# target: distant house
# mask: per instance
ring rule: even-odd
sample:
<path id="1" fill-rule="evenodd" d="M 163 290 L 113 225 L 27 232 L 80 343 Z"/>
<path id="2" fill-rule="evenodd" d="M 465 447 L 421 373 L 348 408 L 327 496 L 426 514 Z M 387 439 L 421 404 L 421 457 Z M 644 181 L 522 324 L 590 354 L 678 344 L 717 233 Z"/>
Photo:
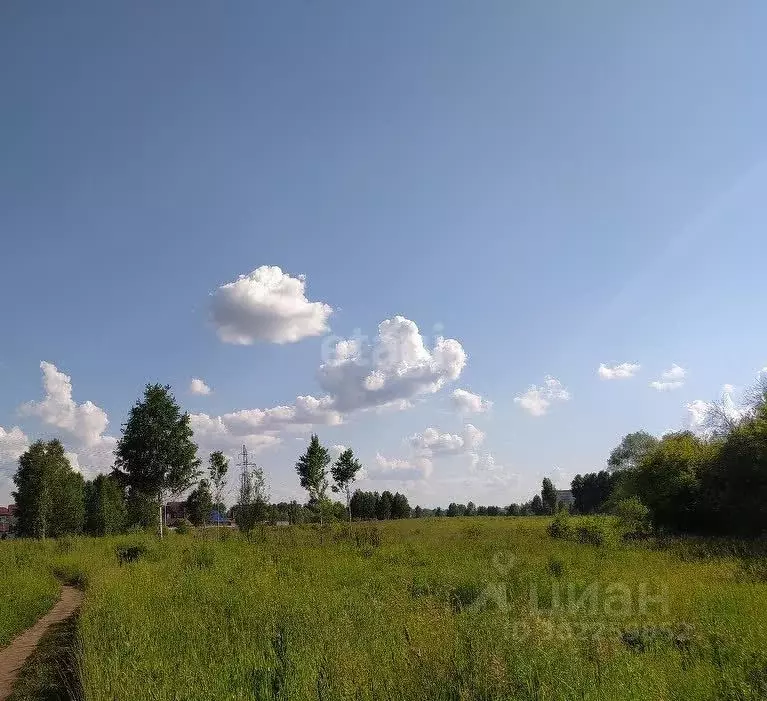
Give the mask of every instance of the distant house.
<path id="1" fill-rule="evenodd" d="M 16 507 L 14 504 L 7 507 L 0 506 L 0 537 L 6 537 L 14 530 Z"/>
<path id="2" fill-rule="evenodd" d="M 571 508 L 573 506 L 575 501 L 573 496 L 571 490 L 557 490 L 557 504 L 564 504 L 567 508 Z"/>
<path id="3" fill-rule="evenodd" d="M 165 526 L 176 523 L 176 522 L 187 518 L 186 502 L 168 502 L 165 506 Z"/>

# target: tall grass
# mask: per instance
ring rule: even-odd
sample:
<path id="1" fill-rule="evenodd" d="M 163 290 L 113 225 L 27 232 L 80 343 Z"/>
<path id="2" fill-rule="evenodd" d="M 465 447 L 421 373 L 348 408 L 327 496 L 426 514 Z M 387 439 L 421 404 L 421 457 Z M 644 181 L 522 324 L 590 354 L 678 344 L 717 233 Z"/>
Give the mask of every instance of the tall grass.
<path id="1" fill-rule="evenodd" d="M 82 576 L 89 587 L 79 623 L 80 670 L 85 701 L 133 699 L 439 700 L 486 699 L 570 700 L 721 699 L 748 701 L 767 698 L 767 587 L 759 567 L 728 550 L 680 556 L 679 546 L 658 548 L 644 543 L 625 544 L 611 539 L 600 545 L 549 538 L 546 518 L 419 519 L 321 530 L 311 527 L 261 528 L 248 540 L 234 536 L 218 541 L 213 534 L 174 535 L 162 543 L 144 539 L 145 554 L 132 564 L 119 565 L 115 552 L 127 540 L 74 540 L 66 553 L 44 549 L 48 567 Z"/>
<path id="2" fill-rule="evenodd" d="M 385 699 L 765 699 L 767 585 L 742 578 L 739 563 L 732 557 L 682 560 L 674 552 L 619 544 L 596 546 L 549 539 L 542 519 L 445 519 L 387 523 L 364 535 L 296 528 L 263 532 L 250 543 L 236 538 L 221 543 L 179 537 L 159 556 L 105 572 L 92 583 L 81 620 L 83 685 L 86 699 Z M 660 600 L 644 608 L 639 607 L 641 587 Z M 582 596 L 590 586 L 595 604 Z"/>

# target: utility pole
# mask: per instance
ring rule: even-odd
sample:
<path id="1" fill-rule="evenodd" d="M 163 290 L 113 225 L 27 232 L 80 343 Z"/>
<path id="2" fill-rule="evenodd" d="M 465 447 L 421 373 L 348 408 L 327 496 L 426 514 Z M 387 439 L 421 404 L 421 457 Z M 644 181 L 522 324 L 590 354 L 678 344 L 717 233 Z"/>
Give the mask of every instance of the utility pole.
<path id="1" fill-rule="evenodd" d="M 250 475 L 248 452 L 246 447 L 243 443 L 241 454 L 241 460 L 239 464 L 241 468 L 241 479 L 240 496 L 239 500 L 241 504 L 247 498 L 248 486 Z"/>

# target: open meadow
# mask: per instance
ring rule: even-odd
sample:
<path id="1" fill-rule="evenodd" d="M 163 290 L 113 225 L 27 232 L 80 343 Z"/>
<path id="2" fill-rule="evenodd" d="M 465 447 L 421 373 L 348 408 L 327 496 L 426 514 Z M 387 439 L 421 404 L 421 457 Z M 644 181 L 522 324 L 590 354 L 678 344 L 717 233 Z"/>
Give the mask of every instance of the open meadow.
<path id="1" fill-rule="evenodd" d="M 762 560 L 738 557 L 735 548 L 696 541 L 626 543 L 610 538 L 609 519 L 603 519 L 608 541 L 598 545 L 551 538 L 546 530 L 550 518 L 415 519 L 319 529 L 315 527 L 261 528 L 249 540 L 233 532 L 211 529 L 186 535 L 171 534 L 163 541 L 141 534 L 99 539 L 80 538 L 0 544 L 0 559 L 13 584 L 0 594 L 0 640 L 4 643 L 48 608 L 56 595 L 56 579 L 77 583 L 87 589 L 76 638 L 76 663 L 82 688 L 73 691 L 88 701 L 115 699 L 424 699 L 680 699 L 761 700 L 767 697 L 767 591 Z M 119 564 L 118 548 L 138 547 L 136 562 Z"/>

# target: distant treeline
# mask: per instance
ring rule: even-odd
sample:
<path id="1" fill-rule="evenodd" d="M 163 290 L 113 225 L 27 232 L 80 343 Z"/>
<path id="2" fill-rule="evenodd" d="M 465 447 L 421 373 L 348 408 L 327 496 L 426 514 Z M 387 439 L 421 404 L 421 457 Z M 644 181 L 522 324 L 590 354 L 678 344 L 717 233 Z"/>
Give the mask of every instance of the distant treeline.
<path id="1" fill-rule="evenodd" d="M 497 506 L 451 503 L 444 509 L 411 508 L 405 494 L 351 490 L 362 467 L 350 448 L 345 449 L 334 463 L 315 434 L 295 465 L 298 476 L 310 499 L 303 505 L 296 501 L 270 504 L 263 471 L 257 466 L 242 476 L 237 502 L 228 513 L 246 533 L 257 523 L 286 521 L 290 523 L 435 517 L 547 515 L 564 509 L 580 514 L 612 513 L 630 515 L 638 530 L 660 533 L 694 533 L 753 537 L 767 533 L 767 385 L 751 390 L 746 406 L 736 409 L 712 403 L 707 430 L 703 436 L 688 431 L 668 434 L 658 439 L 643 431 L 626 435 L 610 455 L 606 470 L 576 475 L 571 484 L 571 499 L 563 500 L 548 477 L 543 480 L 541 492 L 525 503 Z M 157 527 L 162 536 L 162 508 L 169 495 L 188 493 L 184 509 L 191 524 L 204 525 L 225 511 L 222 496 L 230 465 L 220 450 L 209 455 L 208 479 L 199 479 L 202 474 L 188 414 L 182 413 L 168 386 L 148 385 L 143 396 L 132 409 L 116 449 L 114 471 L 86 482 L 72 467 L 59 440 L 37 441 L 21 456 L 15 476 L 15 531 L 22 536 L 41 537 L 83 533 L 98 536 L 122 532 L 127 529 Z M 329 498 L 328 490 L 345 496 L 345 504 Z"/>

